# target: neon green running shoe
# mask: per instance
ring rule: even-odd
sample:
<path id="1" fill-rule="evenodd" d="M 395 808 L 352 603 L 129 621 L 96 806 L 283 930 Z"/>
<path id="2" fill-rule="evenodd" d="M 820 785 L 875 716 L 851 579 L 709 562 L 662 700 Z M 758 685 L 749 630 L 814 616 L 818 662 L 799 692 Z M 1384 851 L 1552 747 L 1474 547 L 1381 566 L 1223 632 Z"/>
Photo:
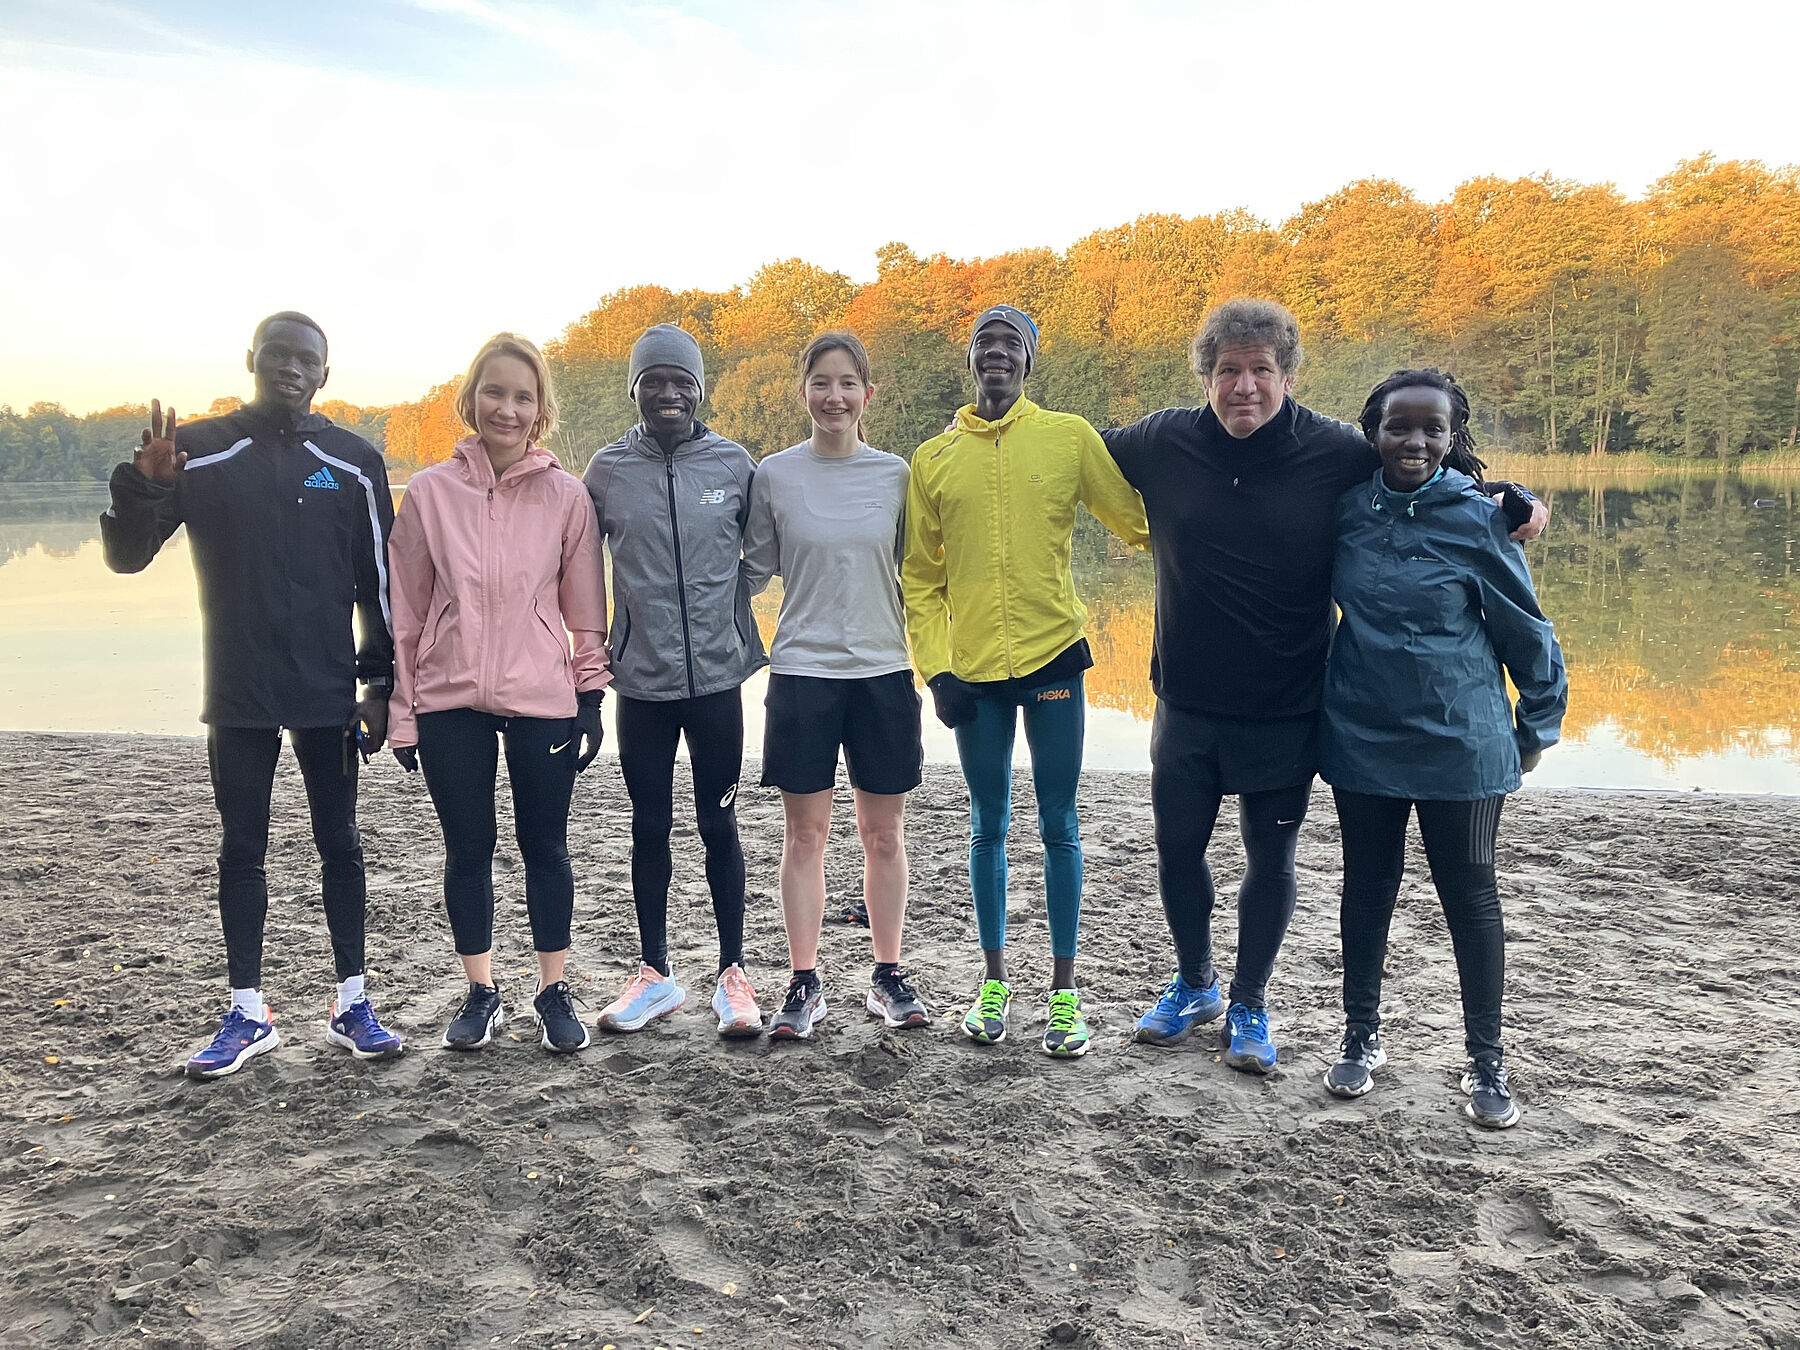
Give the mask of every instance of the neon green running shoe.
<path id="1" fill-rule="evenodd" d="M 1052 990 L 1048 1007 L 1048 1023 L 1043 1039 L 1042 1048 L 1046 1054 L 1060 1058 L 1073 1058 L 1083 1056 L 1089 1050 L 1090 1036 L 1078 992 L 1072 989 Z"/>
<path id="2" fill-rule="evenodd" d="M 984 1044 L 994 1044 L 1004 1040 L 1006 1033 L 1006 1022 L 1012 998 L 1009 985 L 1001 980 L 989 979 L 984 981 L 976 999 L 963 1019 L 962 1029 L 971 1039 Z"/>

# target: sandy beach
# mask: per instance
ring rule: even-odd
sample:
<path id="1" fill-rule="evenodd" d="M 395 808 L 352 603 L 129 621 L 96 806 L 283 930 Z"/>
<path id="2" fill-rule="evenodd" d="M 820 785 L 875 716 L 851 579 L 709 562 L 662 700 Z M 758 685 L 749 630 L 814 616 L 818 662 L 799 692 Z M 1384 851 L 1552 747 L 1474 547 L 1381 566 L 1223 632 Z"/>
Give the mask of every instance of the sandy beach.
<path id="1" fill-rule="evenodd" d="M 1390 957 L 1384 1032 L 1392 1062 L 1368 1099 L 1335 1102 L 1318 1085 L 1339 1034 L 1335 820 L 1321 792 L 1302 834 L 1300 911 L 1271 991 L 1282 1064 L 1265 1080 L 1220 1065 L 1213 1028 L 1175 1050 L 1131 1045 L 1129 1028 L 1172 960 L 1155 888 L 1146 774 L 1090 772 L 1083 784 L 1087 887 L 1081 972 L 1097 1042 L 1086 1060 L 1057 1064 L 1036 1051 L 1049 963 L 1028 780 L 1018 784 L 1013 875 L 1014 1037 L 984 1049 L 954 1030 L 980 969 L 965 875 L 966 797 L 956 770 L 933 765 L 908 814 L 914 885 L 907 960 L 939 1020 L 925 1032 L 890 1033 L 862 1013 L 867 933 L 829 926 L 821 964 L 834 1007 L 816 1044 L 721 1043 L 706 1007 L 714 951 L 697 836 L 678 826 L 671 930 L 690 1005 L 647 1031 L 556 1060 L 525 1027 L 479 1056 L 436 1048 L 462 988 L 439 898 L 440 837 L 422 784 L 384 757 L 365 777 L 361 813 L 369 871 L 371 992 L 410 1045 L 399 1061 L 358 1066 L 320 1038 L 331 968 L 298 774 L 286 756 L 277 782 L 266 990 L 283 1026 L 283 1047 L 218 1084 L 188 1083 L 179 1066 L 219 1013 L 226 975 L 213 900 L 215 828 L 199 739 L 0 734 L 0 895 L 19 954 L 0 1013 L 4 1216 L 0 1234 L 0 1344 L 196 1346 L 1086 1346 L 1800 1346 L 1800 865 L 1800 798 L 1541 791 L 1514 799 L 1500 831 L 1509 949 L 1507 1036 L 1523 1125 L 1483 1134 L 1460 1115 L 1461 1025 L 1449 941 L 1415 845 Z M 571 980 L 592 1018 L 635 958 L 625 793 L 608 755 L 579 782 L 572 832 L 578 895 Z M 776 887 L 781 811 L 749 765 L 739 805 L 750 874 L 749 965 L 768 1009 L 786 980 Z M 497 959 L 509 1008 L 530 1005 L 522 879 L 503 807 Z M 855 898 L 861 869 L 844 802 L 828 869 L 834 897 Z M 1241 865 L 1231 820 L 1213 851 L 1223 894 L 1234 889 Z M 1221 967 L 1230 970 L 1235 926 L 1219 924 Z"/>

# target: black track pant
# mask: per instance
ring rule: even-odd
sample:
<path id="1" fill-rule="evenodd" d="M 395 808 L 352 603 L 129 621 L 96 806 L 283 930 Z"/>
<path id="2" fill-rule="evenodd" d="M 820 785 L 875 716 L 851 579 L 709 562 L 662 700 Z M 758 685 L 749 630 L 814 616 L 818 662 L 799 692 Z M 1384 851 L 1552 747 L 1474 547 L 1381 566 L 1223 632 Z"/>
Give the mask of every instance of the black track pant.
<path id="1" fill-rule="evenodd" d="M 672 866 L 670 839 L 673 826 L 673 774 L 678 742 L 685 734 L 692 774 L 697 826 L 705 851 L 705 869 L 718 929 L 721 970 L 742 960 L 744 914 L 745 864 L 737 829 L 735 803 L 742 762 L 743 720 L 740 690 L 735 689 L 697 698 L 655 702 L 619 696 L 615 718 L 621 769 L 632 805 L 632 883 L 644 963 L 668 974 L 667 908 Z"/>
<path id="2" fill-rule="evenodd" d="M 220 913 L 227 952 L 230 984 L 234 990 L 260 987 L 268 894 L 265 864 L 269 833 L 272 785 L 281 745 L 281 730 L 274 728 L 209 727 L 207 740 L 210 777 L 224 836 L 218 862 Z M 315 843 L 320 856 L 323 905 L 339 981 L 364 972 L 366 891 L 362 848 L 355 820 L 357 757 L 346 758 L 343 727 L 289 729 L 289 738 L 304 779 Z"/>
<path id="3" fill-rule="evenodd" d="M 1340 918 L 1344 968 L 1344 1004 L 1347 1023 L 1378 1027 L 1382 979 L 1390 923 L 1403 874 L 1407 825 L 1415 808 L 1432 877 L 1451 935 L 1461 986 L 1467 1050 L 1471 1056 L 1501 1052 L 1501 1007 L 1504 972 L 1504 929 L 1495 876 L 1494 849 L 1504 796 L 1471 801 L 1415 801 L 1334 790 L 1342 837 L 1344 871 Z"/>
<path id="4" fill-rule="evenodd" d="M 1246 870 L 1238 894 L 1238 951 L 1228 998 L 1257 1008 L 1265 1005 L 1266 989 L 1297 902 L 1295 863 L 1298 835 L 1310 797 L 1311 780 L 1295 786 L 1239 794 L 1240 831 L 1246 855 Z M 1200 988 L 1214 981 L 1211 922 L 1216 900 L 1212 875 L 1205 856 L 1225 794 L 1200 788 L 1159 767 L 1152 780 L 1160 892 L 1184 981 Z"/>
<path id="5" fill-rule="evenodd" d="M 495 795 L 500 741 L 504 742 L 514 808 L 514 827 L 525 870 L 527 907 L 536 951 L 559 952 L 568 949 L 575 891 L 566 835 L 578 751 L 573 719 L 509 718 L 465 708 L 420 714 L 417 720 L 420 763 L 443 831 L 446 850 L 444 897 L 458 955 L 472 957 L 492 950 L 494 899 L 492 867 L 497 838 Z"/>

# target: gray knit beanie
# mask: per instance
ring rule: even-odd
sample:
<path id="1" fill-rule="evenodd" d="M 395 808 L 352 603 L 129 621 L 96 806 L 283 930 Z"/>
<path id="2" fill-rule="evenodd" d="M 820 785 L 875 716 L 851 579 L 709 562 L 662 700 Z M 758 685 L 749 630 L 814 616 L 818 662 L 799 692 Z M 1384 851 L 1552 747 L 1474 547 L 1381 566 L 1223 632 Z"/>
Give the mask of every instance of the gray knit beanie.
<path id="1" fill-rule="evenodd" d="M 692 375 L 704 396 L 706 388 L 702 354 L 696 339 L 678 326 L 665 323 L 653 326 L 646 330 L 634 345 L 630 357 L 628 371 L 628 395 L 634 398 L 637 382 L 645 370 L 660 365 L 676 367 Z"/>
<path id="2" fill-rule="evenodd" d="M 974 338 L 988 325 L 995 322 L 1004 323 L 1018 333 L 1024 343 L 1026 351 L 1026 375 L 1034 368 L 1039 339 L 1038 329 L 1034 321 L 1020 309 L 1009 305 L 1001 304 L 992 307 L 982 313 L 976 320 L 971 332 L 968 360 L 972 367 L 974 351 Z"/>

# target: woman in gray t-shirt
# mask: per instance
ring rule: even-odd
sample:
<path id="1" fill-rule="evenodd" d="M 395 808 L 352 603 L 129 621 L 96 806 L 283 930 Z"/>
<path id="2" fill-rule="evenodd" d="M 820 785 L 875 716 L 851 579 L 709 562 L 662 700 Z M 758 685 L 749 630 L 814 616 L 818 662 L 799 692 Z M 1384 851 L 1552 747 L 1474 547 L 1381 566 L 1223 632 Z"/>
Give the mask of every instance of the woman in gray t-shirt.
<path id="1" fill-rule="evenodd" d="M 898 578 L 908 468 L 905 461 L 861 442 L 861 416 L 875 392 L 866 351 L 850 333 L 826 333 L 813 340 L 800 359 L 801 392 L 814 426 L 810 439 L 762 460 L 753 481 L 743 547 L 746 569 L 756 590 L 780 574 L 784 591 L 770 658 L 762 783 L 782 791 L 785 823 L 780 888 L 793 972 L 784 1005 L 770 1025 L 772 1039 L 809 1038 L 828 1007 L 816 966 L 825 903 L 824 852 L 830 829 L 839 750 L 844 752 L 865 859 L 864 892 L 876 961 L 864 1006 L 892 1027 L 924 1027 L 930 1015 L 898 967 L 909 880 L 903 822 L 906 794 L 922 780 L 921 702 L 913 683 Z"/>

